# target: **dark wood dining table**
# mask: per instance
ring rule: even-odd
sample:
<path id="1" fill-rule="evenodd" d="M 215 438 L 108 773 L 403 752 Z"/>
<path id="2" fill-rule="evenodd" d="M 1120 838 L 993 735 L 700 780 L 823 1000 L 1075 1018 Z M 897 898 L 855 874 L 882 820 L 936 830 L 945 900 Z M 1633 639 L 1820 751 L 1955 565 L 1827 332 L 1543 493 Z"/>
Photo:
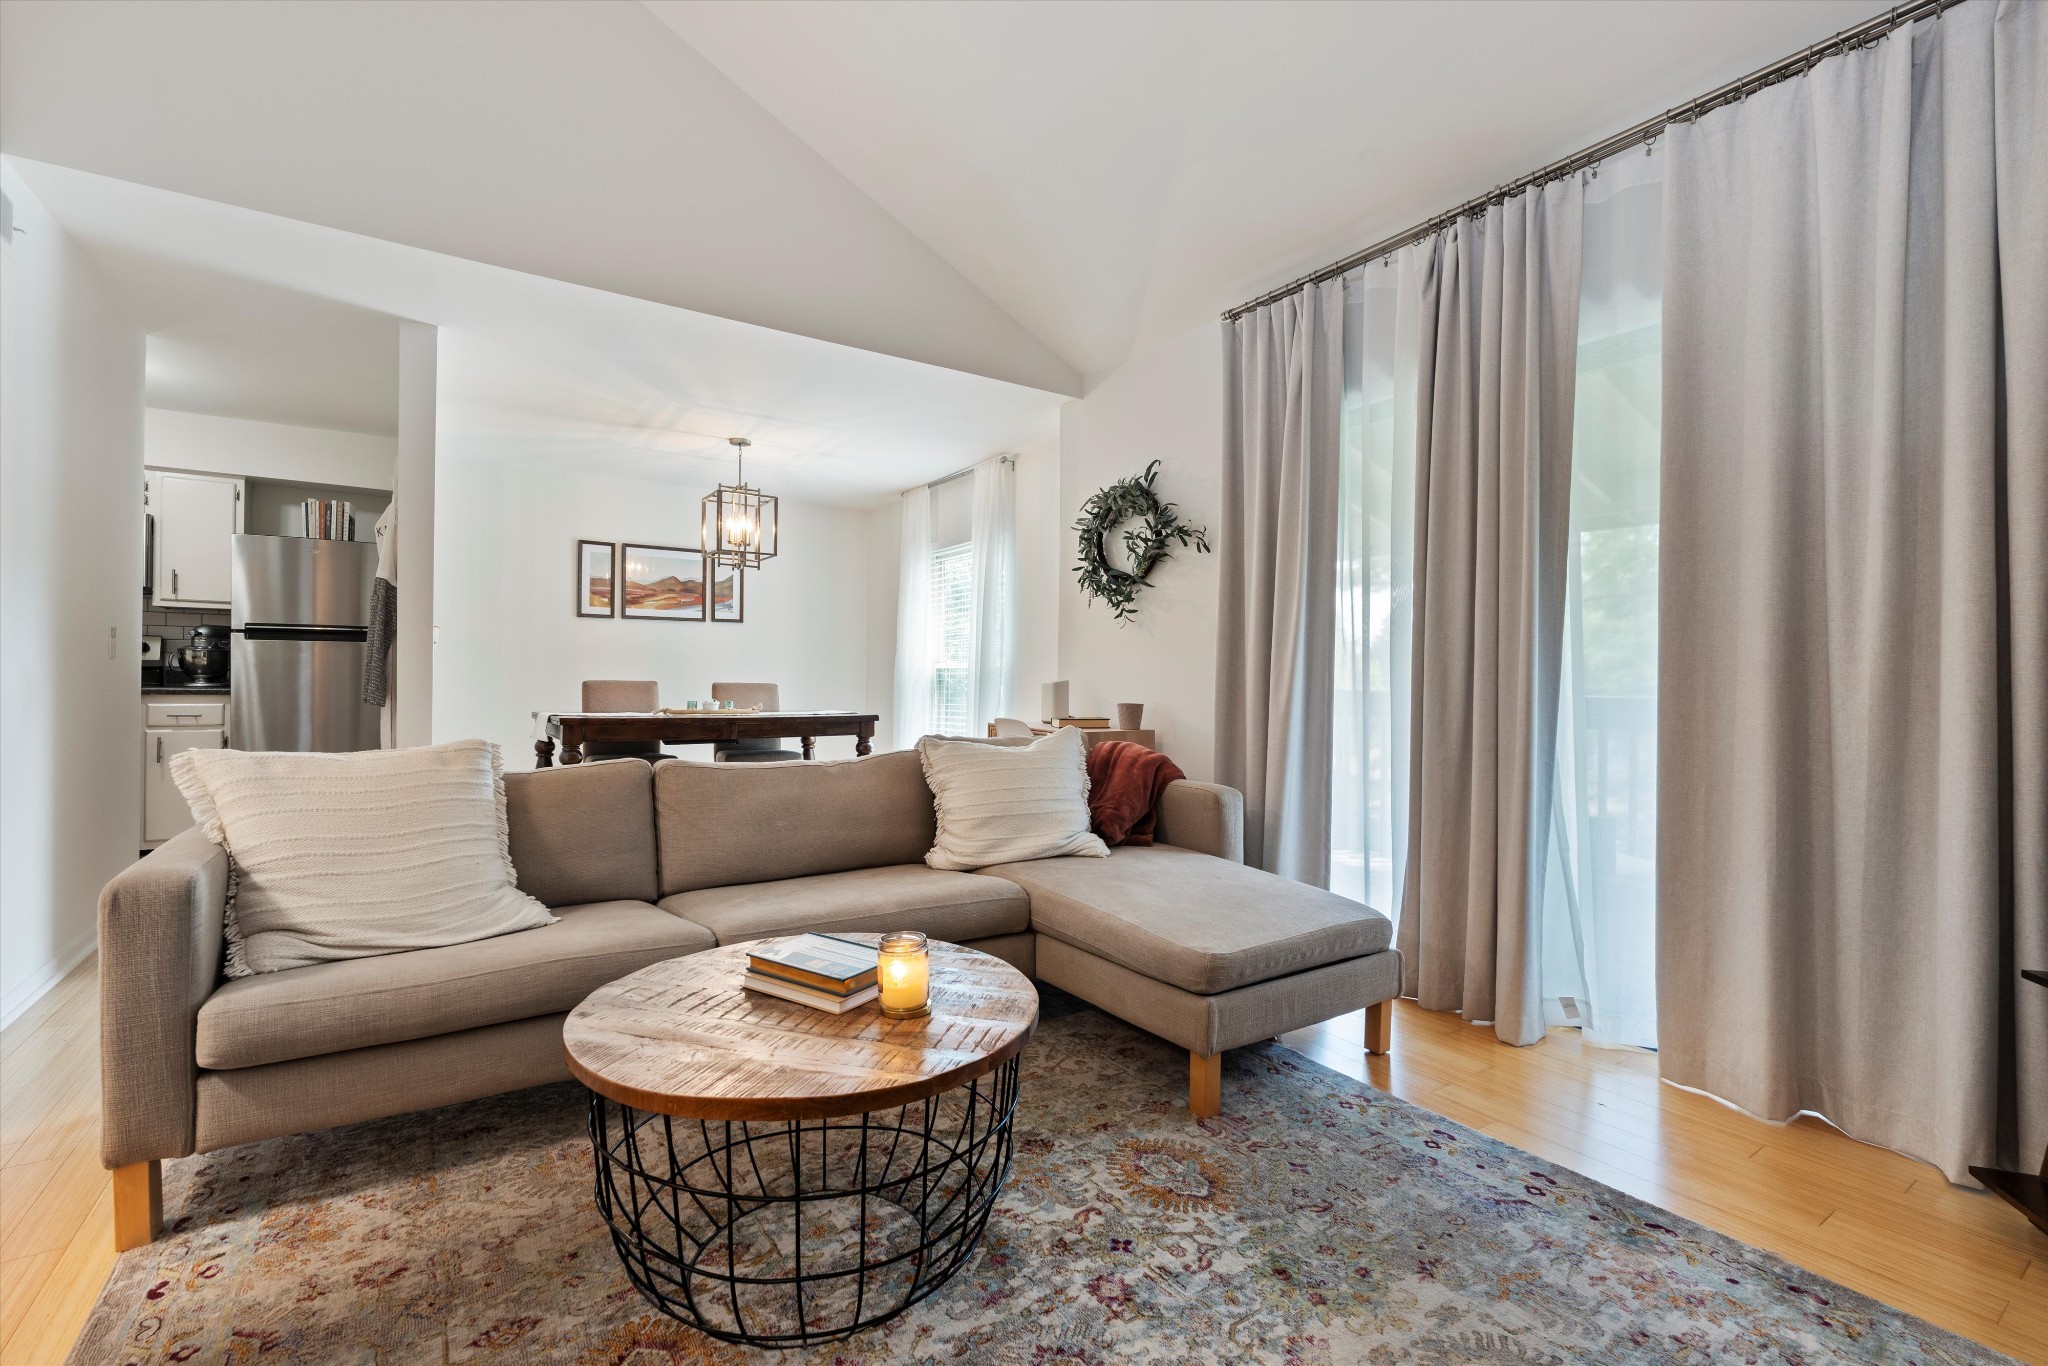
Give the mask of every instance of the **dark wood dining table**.
<path id="1" fill-rule="evenodd" d="M 846 711 L 780 711 L 776 712 L 628 713 L 549 713 L 542 737 L 535 741 L 536 768 L 548 768 L 554 764 L 558 745 L 562 764 L 580 763 L 584 742 L 704 743 L 748 739 L 800 739 L 805 760 L 813 759 L 816 739 L 822 736 L 855 736 L 857 755 L 868 755 L 879 715 Z"/>

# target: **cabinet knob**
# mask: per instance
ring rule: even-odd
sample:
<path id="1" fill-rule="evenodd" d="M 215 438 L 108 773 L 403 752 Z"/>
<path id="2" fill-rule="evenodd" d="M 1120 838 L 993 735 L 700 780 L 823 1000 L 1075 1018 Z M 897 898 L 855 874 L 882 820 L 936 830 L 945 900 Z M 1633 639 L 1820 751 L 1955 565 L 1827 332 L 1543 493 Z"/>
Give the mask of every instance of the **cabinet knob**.
<path id="1" fill-rule="evenodd" d="M 164 754 L 163 737 L 159 735 L 156 739 L 155 746 L 155 762 L 159 765 L 163 764 Z"/>

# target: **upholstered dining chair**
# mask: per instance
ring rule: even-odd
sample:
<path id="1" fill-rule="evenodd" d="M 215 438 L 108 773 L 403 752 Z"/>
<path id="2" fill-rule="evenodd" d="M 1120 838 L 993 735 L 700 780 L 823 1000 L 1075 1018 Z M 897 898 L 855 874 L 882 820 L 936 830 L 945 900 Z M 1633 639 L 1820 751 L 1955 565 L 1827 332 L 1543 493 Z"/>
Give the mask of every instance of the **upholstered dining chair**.
<path id="1" fill-rule="evenodd" d="M 658 682 L 651 680 L 584 680 L 581 686 L 581 708 L 587 712 L 652 712 L 660 707 Z M 583 759 L 640 758 L 652 763 L 665 756 L 659 743 L 638 741 L 586 741 L 583 746 Z"/>
<path id="2" fill-rule="evenodd" d="M 719 763 L 800 761 L 805 757 L 799 752 L 782 749 L 777 739 L 742 739 L 714 742 L 712 760 Z M 780 710 L 779 685 L 770 683 L 713 682 L 711 695 L 715 701 L 772 712 Z"/>
<path id="3" fill-rule="evenodd" d="M 994 738 L 1032 738 L 1034 733 L 1028 722 L 1014 718 L 998 717 L 992 721 L 992 734 Z"/>

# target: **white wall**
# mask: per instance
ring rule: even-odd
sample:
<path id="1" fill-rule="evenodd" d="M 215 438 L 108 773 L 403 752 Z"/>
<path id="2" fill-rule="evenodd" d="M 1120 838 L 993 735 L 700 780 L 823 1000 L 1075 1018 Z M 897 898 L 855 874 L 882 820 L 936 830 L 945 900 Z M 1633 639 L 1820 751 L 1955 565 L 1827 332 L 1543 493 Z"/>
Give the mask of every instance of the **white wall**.
<path id="1" fill-rule="evenodd" d="M 144 412 L 144 462 L 152 467 L 197 471 L 307 484 L 390 490 L 396 453 L 395 437 L 340 431 L 152 408 Z"/>
<path id="2" fill-rule="evenodd" d="M 575 608 L 575 542 L 580 539 L 695 545 L 702 489 L 563 473 L 546 468 L 448 460 L 438 466 L 435 600 L 434 739 L 482 736 L 502 745 L 508 769 L 532 766 L 531 711 L 575 709 L 586 678 L 654 678 L 666 705 L 709 695 L 712 681 L 775 681 L 788 708 L 877 710 L 869 693 L 867 660 L 871 513 L 801 503 L 781 489 L 781 550 L 775 559 L 745 577 L 745 622 L 736 624 L 577 618 Z M 852 757 L 852 738 L 827 738 L 817 744 L 820 757 Z M 709 758 L 708 749 L 674 750 L 682 758 Z"/>
<path id="3" fill-rule="evenodd" d="M 1059 679 L 1060 605 L 1063 589 L 1072 583 L 1065 525 L 1073 518 L 1062 513 L 1060 444 L 1052 441 L 1018 453 L 1016 471 L 1018 630 L 1011 705 L 1007 715 L 1030 721 L 1041 720 L 1041 684 Z"/>
<path id="4" fill-rule="evenodd" d="M 1158 732 L 1158 743 L 1193 779 L 1208 780 L 1213 774 L 1214 686 L 1218 590 L 1217 557 L 1177 549 L 1137 600 L 1137 618 L 1120 627 L 1105 606 L 1083 599 L 1066 567 L 1068 524 L 1089 494 L 1121 478 L 1139 474 L 1153 458 L 1162 461 L 1157 488 L 1162 498 L 1180 504 L 1185 522 L 1213 529 L 1220 511 L 1222 382 L 1220 323 L 1211 322 L 1135 358 L 1062 412 L 1058 582 L 1059 669 L 1072 685 L 1070 703 L 1077 714 L 1113 715 L 1114 703 L 1132 701 L 1146 704 L 1146 724 Z"/>
<path id="5" fill-rule="evenodd" d="M 13 1019 L 95 943 L 97 897 L 104 883 L 136 857 L 139 842 L 141 783 L 137 655 L 141 612 L 144 337 L 79 250 L 6 165 L 0 175 L 21 230 L 5 251 L 0 332 L 0 700 L 0 1020 Z"/>
<path id="6" fill-rule="evenodd" d="M 866 514 L 866 560 L 867 564 L 865 650 L 866 710 L 877 712 L 879 719 L 875 748 L 879 750 L 901 748 L 918 737 L 897 736 L 894 724 L 895 653 L 901 558 L 901 503 L 894 498 Z"/>

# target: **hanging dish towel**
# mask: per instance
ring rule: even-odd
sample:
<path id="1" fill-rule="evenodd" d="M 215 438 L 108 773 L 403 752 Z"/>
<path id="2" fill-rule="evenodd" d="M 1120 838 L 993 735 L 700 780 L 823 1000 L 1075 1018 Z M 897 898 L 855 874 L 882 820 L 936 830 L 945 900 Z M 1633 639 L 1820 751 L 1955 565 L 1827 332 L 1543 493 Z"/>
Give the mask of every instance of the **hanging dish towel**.
<path id="1" fill-rule="evenodd" d="M 388 661 L 396 630 L 395 501 L 379 517 L 374 528 L 377 562 L 369 607 L 366 649 L 360 700 L 367 704 L 382 707 L 388 703 Z"/>

